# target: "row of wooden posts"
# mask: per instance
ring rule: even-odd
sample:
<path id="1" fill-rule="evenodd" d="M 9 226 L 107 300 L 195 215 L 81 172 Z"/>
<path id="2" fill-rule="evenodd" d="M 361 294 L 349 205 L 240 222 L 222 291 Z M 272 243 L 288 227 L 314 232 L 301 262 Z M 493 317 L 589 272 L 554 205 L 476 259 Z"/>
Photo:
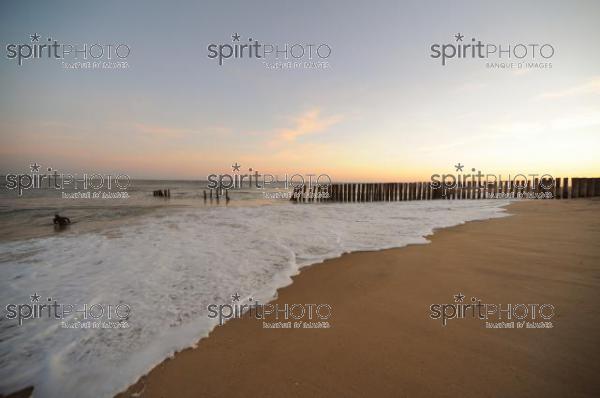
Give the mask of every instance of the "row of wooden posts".
<path id="1" fill-rule="evenodd" d="M 153 196 L 158 197 L 165 197 L 170 198 L 171 194 L 170 193 L 170 189 L 166 189 L 162 190 L 157 190 L 153 191 Z"/>
<path id="2" fill-rule="evenodd" d="M 216 200 L 218 201 L 220 200 L 220 196 L 225 196 L 226 203 L 230 201 L 229 193 L 229 189 L 214 189 L 214 192 Z M 207 193 L 205 189 L 203 192 L 203 200 L 206 202 L 208 198 L 209 198 L 212 203 L 213 197 L 213 189 L 211 189 L 210 188 L 208 197 L 207 198 Z"/>
<path id="3" fill-rule="evenodd" d="M 210 189 L 208 195 L 205 189 L 203 192 L 203 199 L 206 203 L 207 200 L 213 201 L 213 190 L 214 192 L 214 197 L 218 202 L 223 195 L 228 203 L 230 200 L 229 194 L 227 189 Z M 170 198 L 171 196 L 170 189 L 163 189 L 159 190 L 153 190 L 153 197 L 161 197 Z"/>
<path id="4" fill-rule="evenodd" d="M 290 200 L 296 202 L 358 202 L 391 201 L 429 200 L 440 199 L 493 199 L 514 198 L 537 199 L 563 199 L 580 198 L 600 196 L 600 178 L 569 178 L 537 179 L 527 181 L 522 180 L 479 183 L 475 181 L 469 181 L 451 186 L 429 182 L 393 183 L 336 183 L 324 186 L 300 187 L 295 189 Z"/>

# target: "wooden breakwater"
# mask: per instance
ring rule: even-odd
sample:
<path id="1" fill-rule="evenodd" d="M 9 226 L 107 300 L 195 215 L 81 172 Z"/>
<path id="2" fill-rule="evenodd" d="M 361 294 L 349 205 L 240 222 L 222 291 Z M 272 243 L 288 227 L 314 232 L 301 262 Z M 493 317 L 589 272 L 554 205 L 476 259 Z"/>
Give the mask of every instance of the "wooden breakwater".
<path id="1" fill-rule="evenodd" d="M 161 197 L 170 198 L 171 195 L 170 190 L 171 189 L 166 189 L 162 190 L 154 190 L 153 192 L 153 196 L 156 197 Z"/>
<path id="2" fill-rule="evenodd" d="M 475 199 L 567 199 L 595 197 L 600 196 L 600 178 L 564 178 L 503 181 L 485 182 L 469 181 L 451 186 L 445 186 L 441 183 L 423 182 L 393 183 L 334 183 L 326 185 L 309 187 L 305 186 L 294 189 L 290 200 L 296 202 L 365 202 L 429 200 L 444 199 L 464 200 Z"/>

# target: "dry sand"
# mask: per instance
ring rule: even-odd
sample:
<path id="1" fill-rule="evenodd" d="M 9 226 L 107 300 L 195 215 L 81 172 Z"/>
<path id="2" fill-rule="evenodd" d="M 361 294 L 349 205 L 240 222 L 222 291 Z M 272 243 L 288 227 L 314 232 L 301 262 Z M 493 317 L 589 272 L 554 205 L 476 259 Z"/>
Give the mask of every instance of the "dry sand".
<path id="1" fill-rule="evenodd" d="M 194 349 L 188 349 L 159 365 L 121 396 L 128 397 L 137 392 L 142 397 L 329 397 L 333 396 L 354 397 L 423 397 L 446 396 L 526 397 L 539 396 L 559 397 L 600 396 L 600 201 L 584 200 L 546 201 L 517 202 L 508 207 L 512 217 L 470 223 L 436 232 L 429 244 L 375 252 L 354 253 L 304 269 L 292 285 L 280 290 L 277 303 L 327 303 L 333 306 L 332 329 L 263 329 L 261 321 L 251 318 L 237 319 L 217 328 Z M 431 303 L 453 303 L 452 296 L 459 292 L 487 303 L 551 303 L 556 309 L 552 329 L 486 329 L 480 319 L 454 319 L 445 327 L 429 317 Z"/>

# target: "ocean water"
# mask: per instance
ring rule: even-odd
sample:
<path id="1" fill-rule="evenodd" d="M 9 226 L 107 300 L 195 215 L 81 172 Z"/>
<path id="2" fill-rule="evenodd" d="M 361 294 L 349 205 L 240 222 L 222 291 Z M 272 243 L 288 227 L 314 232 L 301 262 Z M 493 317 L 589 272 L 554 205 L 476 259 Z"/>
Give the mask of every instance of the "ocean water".
<path id="1" fill-rule="evenodd" d="M 435 201 L 343 204 L 292 204 L 284 200 L 267 202 L 256 192 L 234 193 L 229 205 L 205 204 L 192 183 L 181 183 L 173 187 L 171 200 L 155 198 L 148 194 L 155 183 L 141 182 L 130 199 L 104 202 L 76 202 L 66 207 L 63 200 L 54 202 L 48 193 L 18 201 L 5 195 L 0 200 L 0 221 L 4 228 L 13 226 L 17 231 L 4 231 L 0 241 L 0 311 L 0 393 L 7 393 L 31 385 L 35 386 L 34 397 L 110 397 L 127 387 L 165 358 L 207 336 L 218 321 L 208 318 L 207 304 L 230 303 L 232 294 L 239 293 L 243 298 L 252 297 L 263 303 L 275 297 L 276 289 L 289 284 L 301 267 L 354 251 L 373 250 L 427 243 L 426 237 L 436 229 L 471 221 L 505 216 L 504 201 Z M 113 304 L 125 303 L 132 309 L 126 329 L 73 329 L 61 327 L 61 321 L 47 317 L 25 320 L 21 326 L 6 317 L 8 304 L 30 304 L 33 293 L 64 303 Z M 77 222 L 64 231 L 54 231 L 50 219 L 57 209 Z"/>

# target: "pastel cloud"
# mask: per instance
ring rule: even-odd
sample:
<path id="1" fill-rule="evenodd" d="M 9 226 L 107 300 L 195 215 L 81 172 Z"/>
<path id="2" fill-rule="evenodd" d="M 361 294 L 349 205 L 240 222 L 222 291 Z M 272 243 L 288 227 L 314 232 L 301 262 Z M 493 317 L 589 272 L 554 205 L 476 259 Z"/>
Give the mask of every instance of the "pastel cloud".
<path id="1" fill-rule="evenodd" d="M 297 141 L 298 138 L 308 135 L 321 133 L 327 131 L 332 126 L 340 122 L 343 118 L 339 115 L 335 115 L 324 117 L 319 109 L 314 109 L 308 111 L 293 119 L 292 122 L 293 126 L 276 130 L 276 135 L 275 140 L 270 143 L 272 144 L 276 144 L 284 142 L 292 142 Z"/>
<path id="2" fill-rule="evenodd" d="M 538 99 L 554 99 L 584 95 L 593 94 L 600 94 L 600 77 L 594 77 L 586 82 L 578 85 L 561 90 L 543 93 L 535 97 Z"/>

